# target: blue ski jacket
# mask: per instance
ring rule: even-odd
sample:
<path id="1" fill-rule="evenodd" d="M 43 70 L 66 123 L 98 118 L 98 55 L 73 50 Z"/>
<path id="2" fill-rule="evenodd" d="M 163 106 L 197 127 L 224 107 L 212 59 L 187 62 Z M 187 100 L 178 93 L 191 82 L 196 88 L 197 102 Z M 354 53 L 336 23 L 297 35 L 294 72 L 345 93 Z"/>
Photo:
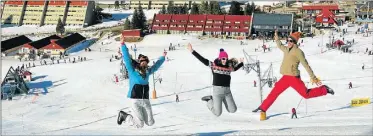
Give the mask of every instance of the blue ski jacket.
<path id="1" fill-rule="evenodd" d="M 149 76 L 159 69 L 162 64 L 164 63 L 165 59 L 164 55 L 160 57 L 154 65 L 149 68 L 146 72 L 146 76 L 144 77 L 141 76 L 139 72 L 136 71 L 132 64 L 132 60 L 129 54 L 128 49 L 124 43 L 121 47 L 122 54 L 123 60 L 128 71 L 129 81 L 129 90 L 127 96 L 128 98 L 135 99 L 149 99 Z"/>

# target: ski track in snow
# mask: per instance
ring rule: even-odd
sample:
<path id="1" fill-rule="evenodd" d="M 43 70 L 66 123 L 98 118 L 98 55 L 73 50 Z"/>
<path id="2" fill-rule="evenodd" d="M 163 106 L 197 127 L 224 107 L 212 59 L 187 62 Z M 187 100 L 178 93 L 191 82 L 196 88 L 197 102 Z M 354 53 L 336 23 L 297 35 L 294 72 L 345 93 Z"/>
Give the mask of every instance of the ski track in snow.
<path id="1" fill-rule="evenodd" d="M 261 71 L 265 71 L 272 61 L 274 74 L 279 80 L 281 76 L 279 72 L 282 54 L 272 41 L 265 42 L 273 49 L 268 53 L 254 52 L 254 48 L 262 44 L 262 40 L 251 40 L 244 46 L 239 45 L 240 41 L 231 39 L 224 40 L 218 39 L 209 39 L 199 40 L 195 35 L 149 35 L 140 43 L 127 43 L 128 47 L 137 44 L 138 50 L 137 54 L 145 54 L 154 61 L 162 54 L 163 49 L 167 49 L 170 43 L 182 45 L 177 50 L 168 52 L 168 57 L 173 60 L 164 63 L 156 75 L 162 77 L 162 84 L 156 83 L 157 99 L 151 99 L 152 106 L 155 122 L 154 126 L 145 126 L 140 130 L 126 124 L 116 125 L 116 119 L 119 110 L 129 111 L 130 100 L 126 98 L 128 89 L 128 80 L 123 80 L 118 83 L 114 83 L 114 74 L 119 75 L 120 60 L 109 62 L 109 58 L 116 53 L 120 45 L 114 40 L 115 36 L 108 39 L 104 39 L 91 46 L 92 52 L 78 52 L 68 57 L 82 56 L 89 58 L 89 61 L 74 63 L 47 65 L 39 66 L 36 60 L 37 67 L 30 69 L 37 81 L 31 81 L 42 85 L 50 81 L 52 85 L 46 87 L 48 94 L 39 94 L 34 103 L 30 103 L 34 96 L 30 95 L 22 99 L 19 95 L 12 101 L 2 101 L 2 134 L 33 135 L 58 135 L 79 134 L 83 135 L 114 134 L 126 134 L 143 135 L 155 134 L 210 135 L 277 135 L 326 134 L 347 135 L 372 134 L 372 104 L 360 107 L 349 107 L 351 99 L 361 97 L 372 97 L 372 57 L 361 52 L 349 54 L 334 50 L 330 50 L 320 53 L 320 47 L 316 47 L 322 36 L 317 36 L 313 38 L 304 38 L 304 44 L 302 48 L 315 74 L 320 77 L 324 84 L 331 86 L 337 93 L 333 96 L 329 95 L 311 99 L 302 99 L 297 92 L 290 88 L 278 97 L 267 113 L 268 120 L 259 122 L 259 113 L 250 112 L 259 106 L 259 95 L 258 88 L 253 87 L 252 82 L 258 78 L 254 72 L 247 74 L 242 70 L 232 73 L 231 89 L 238 109 L 236 113 L 228 113 L 223 106 L 223 112 L 220 117 L 216 117 L 208 110 L 205 102 L 201 101 L 202 96 L 209 95 L 212 91 L 212 78 L 211 71 L 186 50 L 187 43 L 192 43 L 194 49 L 207 59 L 212 60 L 217 56 L 220 48 L 224 48 L 230 57 L 243 57 L 242 48 L 251 55 L 256 55 L 261 61 Z M 372 38 L 354 34 L 355 28 L 349 28 L 349 34 L 344 37 L 348 40 L 355 38 L 356 44 L 352 48 L 363 52 L 367 46 L 371 50 Z M 25 63 L 5 57 L 2 61 L 2 80 L 10 66 L 16 67 Z M 307 87 L 315 87 L 309 83 L 308 74 L 302 66 L 300 66 L 301 76 Z M 290 112 L 293 107 L 297 108 L 298 119 L 290 119 Z M 271 89 L 266 85 L 263 89 L 263 99 L 267 96 Z M 180 102 L 175 103 L 175 94 L 179 94 Z M 153 81 L 150 77 L 150 93 L 153 89 Z M 348 84 L 351 80 L 353 88 L 348 90 Z M 109 49 L 109 51 L 100 52 L 98 48 Z M 361 67 L 364 62 L 366 68 L 363 72 Z M 100 45 L 105 40 L 107 45 Z M 328 38 L 323 37 L 325 44 Z"/>

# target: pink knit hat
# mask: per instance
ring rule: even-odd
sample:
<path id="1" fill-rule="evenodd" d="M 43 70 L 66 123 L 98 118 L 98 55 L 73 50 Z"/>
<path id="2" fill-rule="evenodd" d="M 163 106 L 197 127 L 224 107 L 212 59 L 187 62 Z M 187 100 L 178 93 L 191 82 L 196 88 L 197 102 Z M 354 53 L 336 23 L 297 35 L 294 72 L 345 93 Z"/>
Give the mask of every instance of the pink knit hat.
<path id="1" fill-rule="evenodd" d="M 219 58 L 219 59 L 224 58 L 228 58 L 228 54 L 223 50 L 225 49 L 220 49 Z"/>

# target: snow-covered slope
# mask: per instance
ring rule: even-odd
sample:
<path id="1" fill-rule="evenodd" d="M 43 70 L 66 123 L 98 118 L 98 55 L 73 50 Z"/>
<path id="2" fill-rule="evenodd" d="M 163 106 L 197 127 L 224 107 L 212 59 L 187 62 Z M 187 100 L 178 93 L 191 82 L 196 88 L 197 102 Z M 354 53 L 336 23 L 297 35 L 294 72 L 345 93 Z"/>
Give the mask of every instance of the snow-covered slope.
<path id="1" fill-rule="evenodd" d="M 101 41 L 92 46 L 93 52 L 81 52 L 69 57 L 83 56 L 89 59 L 84 62 L 39 66 L 30 69 L 36 79 L 32 85 L 46 88 L 48 93 L 39 95 L 32 104 L 34 96 L 31 95 L 25 98 L 16 97 L 13 101 L 2 101 L 2 134 L 22 134 L 27 135 L 34 134 L 55 135 L 82 134 L 86 135 L 115 134 L 139 135 L 144 134 L 150 135 L 159 134 L 189 134 L 210 135 L 239 134 L 243 135 L 276 134 L 296 135 L 305 134 L 334 134 L 338 135 L 367 134 L 372 134 L 372 105 L 353 108 L 349 106 L 352 98 L 372 97 L 372 57 L 360 52 L 349 54 L 334 50 L 330 50 L 321 54 L 320 49 L 317 45 L 322 37 L 304 38 L 304 47 L 301 47 L 316 75 L 322 79 L 324 84 L 328 85 L 334 89 L 336 94 L 305 100 L 294 90 L 290 88 L 280 95 L 276 101 L 267 112 L 268 121 L 259 121 L 259 114 L 250 112 L 259 106 L 260 100 L 258 88 L 253 87 L 253 81 L 257 80 L 256 73 L 247 74 L 242 70 L 233 73 L 231 88 L 238 109 L 236 113 L 229 113 L 224 109 L 221 117 L 215 117 L 207 108 L 206 103 L 200 100 L 201 96 L 209 95 L 212 91 L 211 84 L 212 80 L 211 72 L 189 52 L 185 48 L 186 43 L 192 43 L 195 50 L 205 57 L 211 60 L 217 57 L 220 48 L 224 48 L 231 57 L 243 57 L 242 49 L 246 50 L 250 55 L 256 55 L 261 61 L 261 67 L 263 72 L 272 62 L 276 78 L 280 78 L 279 70 L 283 52 L 276 48 L 273 42 L 267 42 L 272 48 L 271 52 L 254 52 L 254 48 L 258 47 L 263 42 L 259 40 L 250 40 L 247 45 L 242 46 L 238 40 L 205 39 L 201 40 L 194 36 L 186 35 L 149 35 L 140 43 L 127 43 L 128 47 L 136 45 L 139 53 L 147 55 L 152 59 L 157 59 L 170 44 L 180 44 L 177 50 L 168 52 L 169 61 L 165 62 L 161 68 L 155 75 L 163 78 L 162 84 L 156 83 L 157 99 L 151 100 L 155 122 L 153 126 L 136 129 L 126 124 L 119 127 L 116 123 L 117 114 L 119 110 L 129 111 L 129 101 L 126 97 L 128 89 L 128 82 L 124 80 L 114 84 L 114 74 L 119 74 L 119 61 L 109 62 L 109 58 L 118 51 L 119 43 L 114 41 L 114 37 L 105 40 L 105 44 L 101 46 Z M 349 35 L 355 38 L 357 49 L 372 48 L 372 37 L 364 37 L 360 35 Z M 2 77 L 10 66 L 17 66 L 24 63 L 7 58 L 2 60 Z M 300 66 L 302 78 L 308 87 L 315 87 L 308 83 L 309 77 L 304 68 Z M 298 119 L 290 119 L 290 113 L 293 106 L 298 112 Z M 267 96 L 271 89 L 265 86 L 263 97 Z M 175 103 L 175 94 L 179 94 L 180 102 Z M 348 89 L 348 82 L 353 82 L 353 89 Z M 364 62 L 366 69 L 360 70 Z"/>

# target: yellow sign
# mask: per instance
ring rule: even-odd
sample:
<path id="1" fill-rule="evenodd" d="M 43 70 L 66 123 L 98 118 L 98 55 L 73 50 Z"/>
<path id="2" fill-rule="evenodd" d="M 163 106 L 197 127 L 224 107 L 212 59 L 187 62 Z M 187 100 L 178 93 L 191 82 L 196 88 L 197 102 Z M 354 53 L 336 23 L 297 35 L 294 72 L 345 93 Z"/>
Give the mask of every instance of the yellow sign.
<path id="1" fill-rule="evenodd" d="M 371 103 L 370 100 L 370 98 L 356 98 L 351 100 L 351 105 L 352 107 L 356 107 L 366 105 Z"/>

